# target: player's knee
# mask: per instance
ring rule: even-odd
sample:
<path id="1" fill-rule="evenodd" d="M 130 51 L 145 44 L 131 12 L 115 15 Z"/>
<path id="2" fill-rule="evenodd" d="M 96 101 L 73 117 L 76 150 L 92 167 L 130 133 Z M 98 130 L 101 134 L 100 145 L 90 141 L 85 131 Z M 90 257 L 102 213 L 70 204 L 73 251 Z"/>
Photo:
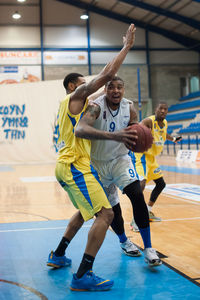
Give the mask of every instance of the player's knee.
<path id="1" fill-rule="evenodd" d="M 146 182 L 145 178 L 144 180 L 140 181 L 140 185 L 143 192 L 144 191 L 146 183 Z"/>
<path id="2" fill-rule="evenodd" d="M 164 188 L 165 188 L 166 184 L 162 176 L 161 178 L 160 178 L 156 180 L 155 181 L 157 189 L 161 192 Z"/>
<path id="3" fill-rule="evenodd" d="M 109 227 L 112 222 L 114 217 L 114 213 L 112 208 L 108 208 L 102 207 L 102 208 L 96 215 L 104 220 Z"/>
<path id="4" fill-rule="evenodd" d="M 108 209 L 104 209 L 104 218 L 107 224 L 110 225 L 112 222 L 114 217 L 114 213 L 112 209 L 112 208 Z"/>

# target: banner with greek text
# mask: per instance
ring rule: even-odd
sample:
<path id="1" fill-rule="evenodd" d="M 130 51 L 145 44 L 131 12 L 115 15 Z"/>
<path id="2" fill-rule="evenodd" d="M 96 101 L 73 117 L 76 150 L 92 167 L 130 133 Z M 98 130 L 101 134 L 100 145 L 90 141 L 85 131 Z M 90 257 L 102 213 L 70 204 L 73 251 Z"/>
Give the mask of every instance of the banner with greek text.
<path id="1" fill-rule="evenodd" d="M 65 91 L 62 85 L 62 81 L 49 81 L 47 82 L 43 82 L 20 84 L 21 85 L 16 84 L 0 86 L 0 163 L 35 163 L 55 161 L 56 157 L 53 145 L 53 132 L 54 124 L 58 109 L 59 103 L 65 96 Z"/>
<path id="2" fill-rule="evenodd" d="M 60 101 L 64 99 L 66 95 L 65 90 L 63 87 L 62 80 L 58 80 L 54 81 L 50 81 L 28 83 L 5 85 L 0 86 L 0 164 L 25 163 L 41 163 L 56 162 L 56 152 L 53 143 L 53 138 L 54 128 Z M 89 80 L 94 76 L 88 76 L 85 80 Z"/>

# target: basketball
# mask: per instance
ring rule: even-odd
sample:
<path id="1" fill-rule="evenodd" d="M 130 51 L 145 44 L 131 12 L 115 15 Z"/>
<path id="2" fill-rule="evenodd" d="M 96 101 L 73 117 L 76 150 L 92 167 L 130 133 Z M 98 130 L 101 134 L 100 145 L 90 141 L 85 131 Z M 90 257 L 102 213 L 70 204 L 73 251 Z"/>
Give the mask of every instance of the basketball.
<path id="1" fill-rule="evenodd" d="M 130 150 L 134 152 L 138 152 L 142 153 L 146 151 L 150 148 L 151 148 L 153 142 L 153 138 L 150 129 L 144 125 L 137 123 L 130 126 L 130 128 L 137 131 L 138 138 L 135 145 L 130 145 L 125 143 L 125 146 Z"/>

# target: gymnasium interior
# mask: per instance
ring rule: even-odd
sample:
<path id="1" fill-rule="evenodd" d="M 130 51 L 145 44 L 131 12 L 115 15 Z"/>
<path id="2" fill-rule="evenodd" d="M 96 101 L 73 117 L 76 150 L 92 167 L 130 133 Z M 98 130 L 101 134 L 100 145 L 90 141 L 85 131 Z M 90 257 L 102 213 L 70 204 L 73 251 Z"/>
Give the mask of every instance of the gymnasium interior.
<path id="1" fill-rule="evenodd" d="M 199 233 L 200 223 L 200 0 L 25 0 L 0 0 L 0 209 L 0 300 L 60 300 L 97 299 L 151 300 L 200 299 L 200 237 Z M 168 113 L 166 119 L 168 123 L 167 133 L 175 137 L 182 136 L 181 141 L 177 143 L 167 140 L 161 153 L 157 158 L 167 185 L 156 202 L 154 213 L 162 218 L 162 222 L 150 222 L 152 244 L 162 261 L 162 266 L 151 268 L 145 263 L 143 254 L 139 257 L 129 257 L 122 252 L 118 239 L 112 230 L 108 230 L 105 240 L 95 260 L 94 271 L 100 276 L 113 279 L 115 283 L 111 291 L 97 292 L 74 292 L 69 289 L 71 280 L 81 261 L 92 220 L 86 222 L 73 240 L 66 254 L 72 259 L 72 266 L 53 270 L 46 265 L 49 253 L 57 246 L 71 217 L 76 211 L 67 194 L 60 186 L 55 177 L 55 168 L 57 156 L 54 143 L 55 126 L 59 104 L 67 96 L 62 81 L 68 73 L 75 72 L 83 74 L 89 83 L 115 56 L 123 46 L 123 37 L 132 22 L 136 27 L 136 42 L 127 55 L 117 74 L 125 81 L 125 97 L 133 102 L 138 115 L 138 121 L 153 115 L 157 104 L 163 101 L 168 104 Z M 143 251 L 143 245 L 140 235 L 132 230 L 130 224 L 133 218 L 130 200 L 119 191 L 126 232 L 129 239 Z M 153 180 L 146 185 L 144 196 L 147 203 L 154 186 Z"/>

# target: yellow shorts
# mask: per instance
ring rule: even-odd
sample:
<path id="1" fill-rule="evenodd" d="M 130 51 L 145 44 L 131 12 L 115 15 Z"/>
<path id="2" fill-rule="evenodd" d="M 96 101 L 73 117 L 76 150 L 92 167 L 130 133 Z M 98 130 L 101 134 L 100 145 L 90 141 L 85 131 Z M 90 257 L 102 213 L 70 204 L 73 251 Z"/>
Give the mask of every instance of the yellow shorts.
<path id="1" fill-rule="evenodd" d="M 86 158 L 82 158 L 77 161 L 71 164 L 57 162 L 56 167 L 55 174 L 57 179 L 60 184 L 68 194 L 74 206 L 79 209 L 82 216 L 85 221 L 90 219 L 98 212 L 104 207 L 107 208 L 112 208 L 108 200 L 96 171 L 91 165 L 89 160 Z"/>
<path id="2" fill-rule="evenodd" d="M 147 184 L 150 180 L 155 180 L 163 176 L 162 172 L 159 165 L 156 160 L 156 157 L 152 155 L 140 153 L 132 153 L 131 155 L 135 168 L 140 180 L 146 179 Z"/>

